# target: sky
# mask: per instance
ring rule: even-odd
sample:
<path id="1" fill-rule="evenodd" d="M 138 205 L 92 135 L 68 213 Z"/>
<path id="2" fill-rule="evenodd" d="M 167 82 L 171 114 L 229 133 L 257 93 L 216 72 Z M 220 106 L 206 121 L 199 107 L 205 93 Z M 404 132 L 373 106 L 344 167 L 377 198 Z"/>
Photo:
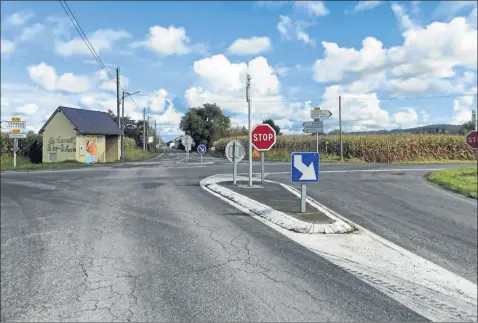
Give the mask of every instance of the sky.
<path id="1" fill-rule="evenodd" d="M 247 126 L 246 75 L 251 75 L 251 116 L 253 126 L 267 118 L 273 119 L 285 133 L 302 134 L 302 123 L 310 120 L 310 110 L 316 107 L 329 110 L 334 114 L 324 124 L 325 132 L 338 128 L 339 102 L 340 97 L 344 131 L 356 131 L 403 128 L 442 123 L 461 124 L 471 119 L 471 110 L 476 109 L 477 75 L 477 1 L 434 2 L 430 1 L 282 1 L 213 1 L 209 2 L 161 1 L 67 1 L 69 7 L 111 76 L 115 77 L 115 69 L 120 66 L 120 87 L 128 92 L 142 91 L 125 101 L 125 115 L 141 120 L 143 108 L 155 122 L 163 138 L 168 140 L 182 134 L 179 125 L 181 117 L 192 107 L 199 107 L 206 103 L 216 103 L 231 120 L 232 126 Z M 58 1 L 1 1 L 1 120 L 20 115 L 31 130 L 38 131 L 58 106 L 65 106 L 104 111 L 113 110 L 116 114 L 116 86 L 93 56 Z"/>

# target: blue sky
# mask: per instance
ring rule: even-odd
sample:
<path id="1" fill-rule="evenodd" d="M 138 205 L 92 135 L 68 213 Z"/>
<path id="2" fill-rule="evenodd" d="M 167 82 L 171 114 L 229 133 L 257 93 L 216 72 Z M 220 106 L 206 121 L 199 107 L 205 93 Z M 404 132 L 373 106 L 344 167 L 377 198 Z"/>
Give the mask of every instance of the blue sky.
<path id="1" fill-rule="evenodd" d="M 342 109 L 345 130 L 372 130 L 410 127 L 433 123 L 463 123 L 471 118 L 471 110 L 476 108 L 476 96 L 459 96 L 476 92 L 476 61 L 477 53 L 476 2 L 439 2 L 425 1 L 391 2 L 372 1 L 366 2 L 350 1 L 218 2 L 110 2 L 76 1 L 67 3 L 112 76 L 116 67 L 120 65 L 123 89 L 131 92 L 142 90 L 141 94 L 125 102 L 126 115 L 140 119 L 143 106 L 157 122 L 164 138 L 168 139 L 182 133 L 178 128 L 180 118 L 189 107 L 215 101 L 232 120 L 234 125 L 246 125 L 245 78 L 247 69 L 251 75 L 253 119 L 255 124 L 267 117 L 273 118 L 288 133 L 300 133 L 302 122 L 307 121 L 310 109 L 315 106 L 331 110 L 335 115 L 324 125 L 327 131 L 338 126 L 338 95 L 342 97 Z M 36 2 L 2 2 L 1 21 L 2 52 L 1 57 L 2 118 L 21 114 L 32 128 L 37 131 L 57 106 L 64 105 L 99 110 L 116 110 L 114 86 L 88 51 L 58 1 Z"/>

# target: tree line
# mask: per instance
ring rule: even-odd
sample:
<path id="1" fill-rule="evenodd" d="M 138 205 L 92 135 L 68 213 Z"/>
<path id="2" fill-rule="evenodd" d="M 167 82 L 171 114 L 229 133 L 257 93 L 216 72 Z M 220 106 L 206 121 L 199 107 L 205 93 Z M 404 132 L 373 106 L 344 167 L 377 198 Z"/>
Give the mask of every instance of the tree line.
<path id="1" fill-rule="evenodd" d="M 186 134 L 191 136 L 196 146 L 204 143 L 208 149 L 212 147 L 214 142 L 222 138 L 227 137 L 239 136 L 248 134 L 247 128 L 237 126 L 232 128 L 231 124 L 230 117 L 225 116 L 220 107 L 214 103 L 212 104 L 206 103 L 201 107 L 193 107 L 181 118 L 180 129 Z M 278 135 L 282 134 L 279 126 L 275 124 L 272 119 L 267 119 L 262 122 L 272 126 Z M 181 143 L 177 148 L 184 149 Z"/>

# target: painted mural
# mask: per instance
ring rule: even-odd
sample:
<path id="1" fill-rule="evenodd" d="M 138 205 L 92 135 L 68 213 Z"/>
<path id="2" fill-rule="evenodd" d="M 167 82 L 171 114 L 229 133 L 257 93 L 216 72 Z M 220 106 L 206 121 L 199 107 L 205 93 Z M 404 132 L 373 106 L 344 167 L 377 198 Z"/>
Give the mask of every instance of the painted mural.
<path id="1" fill-rule="evenodd" d="M 92 163 L 96 162 L 96 136 L 85 136 L 85 163 Z"/>

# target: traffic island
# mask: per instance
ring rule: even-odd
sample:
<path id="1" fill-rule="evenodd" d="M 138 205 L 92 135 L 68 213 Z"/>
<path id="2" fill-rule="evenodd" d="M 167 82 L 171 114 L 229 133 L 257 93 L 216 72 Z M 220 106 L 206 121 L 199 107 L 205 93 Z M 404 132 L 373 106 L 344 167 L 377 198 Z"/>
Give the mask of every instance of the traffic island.
<path id="1" fill-rule="evenodd" d="M 259 178 L 253 178 L 253 186 L 249 187 L 248 182 L 248 178 L 242 176 L 238 176 L 236 185 L 233 185 L 231 176 L 223 175 L 225 176 L 212 176 L 202 180 L 200 184 L 204 189 L 226 201 L 238 208 L 254 216 L 258 216 L 288 230 L 301 233 L 314 234 L 341 234 L 354 232 L 355 228 L 337 216 L 331 211 L 312 202 L 314 201 L 308 201 L 305 214 L 300 212 L 300 198 L 296 196 L 292 190 L 287 188 L 284 184 L 271 181 L 265 181 L 262 185 Z"/>

